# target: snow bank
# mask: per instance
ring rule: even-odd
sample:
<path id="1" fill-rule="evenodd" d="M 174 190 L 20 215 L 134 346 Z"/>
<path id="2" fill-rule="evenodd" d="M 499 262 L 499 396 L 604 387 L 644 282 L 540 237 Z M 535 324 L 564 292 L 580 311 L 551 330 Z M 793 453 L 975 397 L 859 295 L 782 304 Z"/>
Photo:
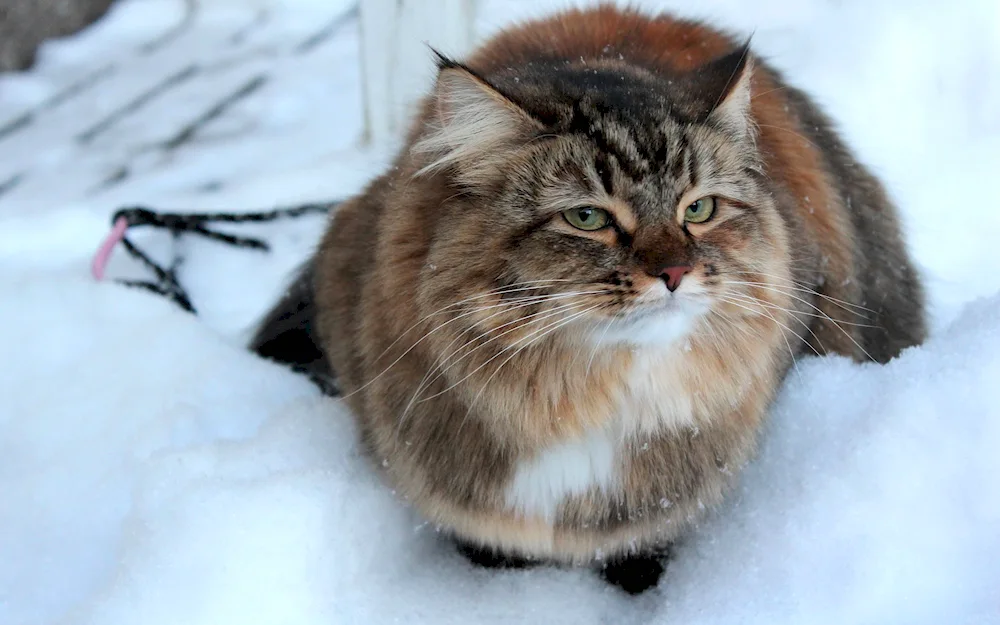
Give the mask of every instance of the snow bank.
<path id="1" fill-rule="evenodd" d="M 714 622 L 731 622 L 726 607 L 747 606 L 751 615 L 736 622 L 783 623 L 1000 623 L 1000 405 L 995 394 L 1000 377 L 1000 296 L 970 304 L 949 328 L 885 366 L 857 365 L 843 358 L 809 359 L 792 375 L 776 407 L 760 459 L 748 469 L 740 494 L 706 526 L 685 550 L 664 585 L 669 607 Z M 713 614 L 706 606 L 727 606 Z M 709 580 L 716 591 L 705 593 Z"/>
<path id="2" fill-rule="evenodd" d="M 269 17 L 258 30 L 250 3 L 207 1 L 191 33 L 145 58 L 120 54 L 182 19 L 179 1 L 126 0 L 107 20 L 79 38 L 49 46 L 32 75 L 0 78 L 0 125 L 50 96 L 64 81 L 114 61 L 121 69 L 86 97 L 87 107 L 109 106 L 117 93 L 134 93 L 192 59 L 225 48 L 228 64 L 190 90 L 172 95 L 85 150 L 68 140 L 85 125 L 78 111 L 54 106 L 24 138 L 0 140 L 0 186 L 20 172 L 30 174 L 0 197 L 0 613 L 1 625 L 420 623 L 745 623 L 1000 624 L 1000 246 L 1000 212 L 992 206 L 992 177 L 1000 166 L 1000 34 L 994 1 L 952 3 L 944 13 L 937 2 L 780 2 L 776 0 L 649 3 L 723 15 L 740 29 L 760 26 L 756 40 L 790 75 L 826 102 L 861 152 L 887 180 L 903 207 L 916 257 L 927 275 L 936 325 L 931 341 L 883 367 L 830 358 L 805 360 L 791 376 L 775 408 L 758 461 L 748 468 L 738 492 L 681 546 L 658 590 L 630 599 L 587 572 L 543 569 L 497 573 L 474 568 L 380 484 L 358 452 L 351 420 L 337 401 L 322 397 L 304 380 L 243 351 L 245 330 L 316 241 L 322 219 L 243 228 L 275 244 L 267 256 L 196 241 L 182 242 L 188 259 L 181 273 L 203 315 L 194 319 L 156 297 L 89 280 L 86 265 L 113 208 L 124 201 L 203 209 L 262 207 L 355 192 L 386 156 L 352 147 L 359 120 L 355 23 L 307 56 L 280 52 L 313 33 L 342 9 L 314 0 L 255 2 Z M 136 148 L 196 114 L 226 85 L 259 70 L 275 72 L 273 87 L 244 102 L 196 142 L 162 160 L 143 157 L 124 184 L 99 192 L 94 186 Z M 480 29 L 552 4 L 486 0 Z M 168 240 L 156 233 L 137 238 L 157 255 L 169 251 Z M 138 268 L 118 254 L 110 275 L 138 275 Z M 248 44 L 235 55 L 226 42 L 245 30 Z"/>

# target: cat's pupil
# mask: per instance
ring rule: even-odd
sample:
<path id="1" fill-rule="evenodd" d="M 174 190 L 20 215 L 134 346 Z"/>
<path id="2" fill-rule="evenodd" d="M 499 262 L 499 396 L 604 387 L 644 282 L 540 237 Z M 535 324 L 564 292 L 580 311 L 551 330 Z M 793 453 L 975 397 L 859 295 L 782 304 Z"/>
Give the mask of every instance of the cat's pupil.
<path id="1" fill-rule="evenodd" d="M 585 223 L 590 222 L 595 212 L 591 209 L 580 209 L 578 213 L 580 220 Z"/>

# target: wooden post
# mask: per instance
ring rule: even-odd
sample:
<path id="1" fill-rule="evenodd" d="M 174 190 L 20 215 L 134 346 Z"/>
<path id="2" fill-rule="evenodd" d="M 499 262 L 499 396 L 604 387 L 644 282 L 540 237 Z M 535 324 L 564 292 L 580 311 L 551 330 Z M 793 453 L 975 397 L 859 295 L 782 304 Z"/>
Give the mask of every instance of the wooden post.
<path id="1" fill-rule="evenodd" d="M 475 0 L 360 0 L 362 74 L 366 140 L 376 143 L 398 140 L 406 131 L 413 116 L 414 102 L 430 91 L 435 74 L 433 57 L 428 44 L 448 55 L 460 56 L 469 50 L 473 42 L 473 25 Z"/>

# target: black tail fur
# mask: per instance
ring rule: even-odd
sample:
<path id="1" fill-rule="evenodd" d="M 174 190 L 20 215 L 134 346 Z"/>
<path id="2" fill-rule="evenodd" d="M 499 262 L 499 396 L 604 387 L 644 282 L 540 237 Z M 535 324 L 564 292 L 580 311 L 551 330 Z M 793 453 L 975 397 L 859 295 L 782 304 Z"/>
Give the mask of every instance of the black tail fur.
<path id="1" fill-rule="evenodd" d="M 258 328 L 250 344 L 250 350 L 265 358 L 288 365 L 294 370 L 305 374 L 327 394 L 336 394 L 334 375 L 316 334 L 316 306 L 314 292 L 314 271 L 311 263 L 304 266 L 279 302 L 266 316 Z"/>

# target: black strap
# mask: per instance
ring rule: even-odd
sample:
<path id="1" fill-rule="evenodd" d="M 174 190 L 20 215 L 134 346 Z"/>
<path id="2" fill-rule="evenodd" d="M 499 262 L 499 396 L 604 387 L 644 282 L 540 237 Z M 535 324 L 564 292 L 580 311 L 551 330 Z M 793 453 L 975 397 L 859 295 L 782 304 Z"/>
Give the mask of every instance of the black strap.
<path id="1" fill-rule="evenodd" d="M 338 205 L 340 201 L 321 202 L 257 212 L 237 213 L 177 213 L 159 212 L 140 206 L 121 208 L 111 218 L 112 225 L 122 218 L 126 220 L 128 228 L 146 226 L 168 230 L 175 239 L 186 233 L 196 235 L 233 246 L 268 252 L 270 248 L 266 241 L 251 237 L 241 237 L 207 228 L 206 223 L 255 223 L 272 221 L 283 218 L 292 218 L 315 213 L 326 213 Z M 125 250 L 154 274 L 155 281 L 118 279 L 117 282 L 126 286 L 144 289 L 166 297 L 188 312 L 197 313 L 188 294 L 178 280 L 177 271 L 184 259 L 176 251 L 168 268 L 161 266 L 127 238 L 123 237 L 121 242 Z"/>

